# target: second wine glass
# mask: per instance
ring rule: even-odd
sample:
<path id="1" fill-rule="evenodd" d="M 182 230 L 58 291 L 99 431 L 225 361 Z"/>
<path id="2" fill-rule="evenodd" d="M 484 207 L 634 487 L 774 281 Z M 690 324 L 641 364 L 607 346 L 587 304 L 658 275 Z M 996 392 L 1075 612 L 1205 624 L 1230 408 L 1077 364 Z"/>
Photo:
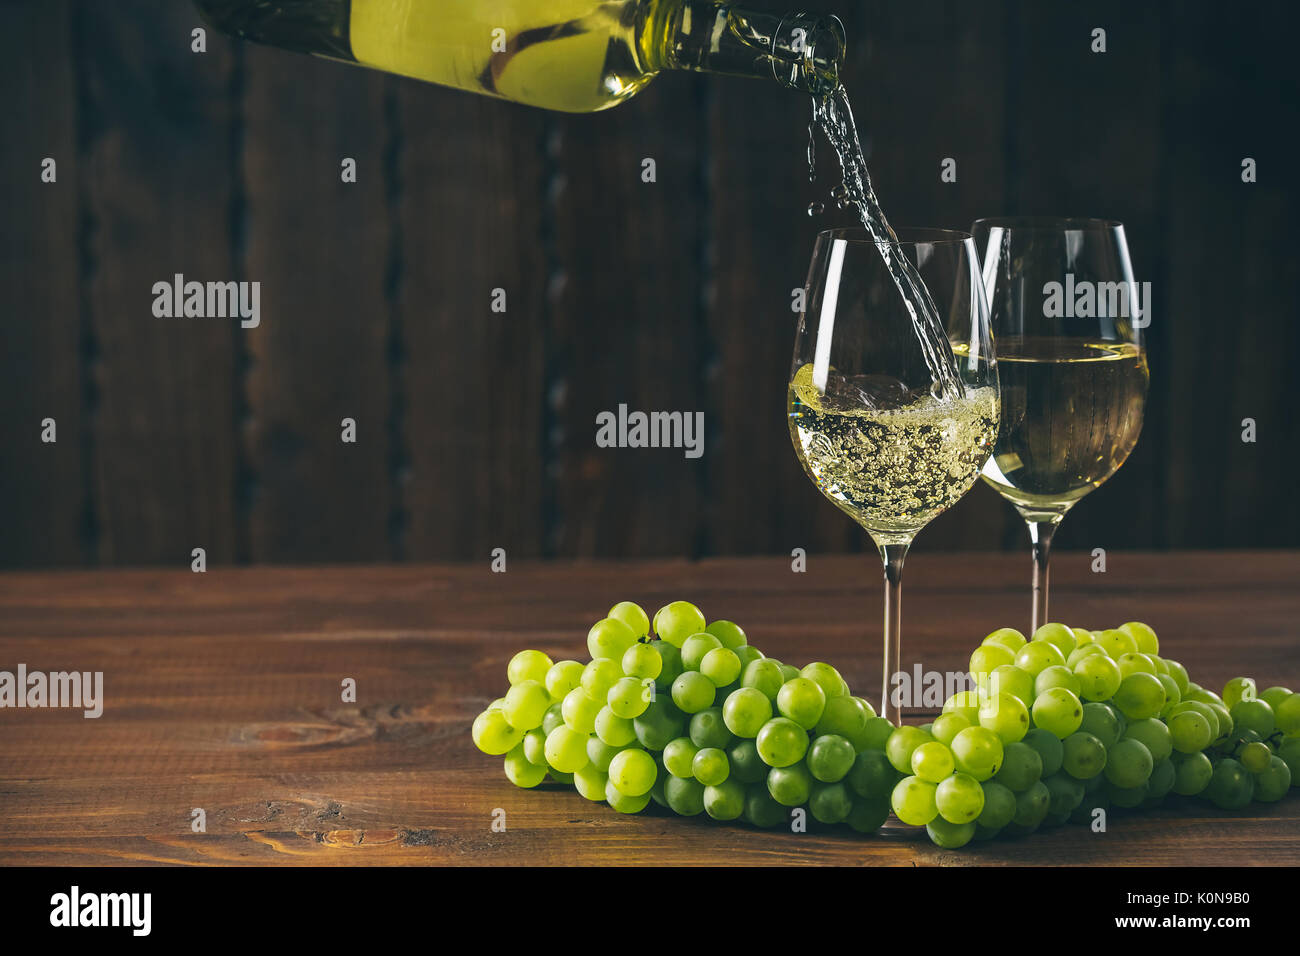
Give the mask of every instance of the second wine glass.
<path id="1" fill-rule="evenodd" d="M 881 714 L 898 724 L 903 701 L 890 691 L 892 676 L 901 670 L 901 575 L 905 557 L 916 532 L 966 494 L 992 451 L 999 418 L 998 377 L 975 247 L 969 234 L 941 230 L 898 230 L 899 241 L 876 242 L 862 228 L 821 232 L 816 243 L 797 334 L 788 392 L 789 427 L 795 453 L 819 491 L 870 533 L 880 553 L 885 575 L 884 651 Z M 916 277 L 935 304 L 936 320 L 927 324 L 914 281 Z"/>

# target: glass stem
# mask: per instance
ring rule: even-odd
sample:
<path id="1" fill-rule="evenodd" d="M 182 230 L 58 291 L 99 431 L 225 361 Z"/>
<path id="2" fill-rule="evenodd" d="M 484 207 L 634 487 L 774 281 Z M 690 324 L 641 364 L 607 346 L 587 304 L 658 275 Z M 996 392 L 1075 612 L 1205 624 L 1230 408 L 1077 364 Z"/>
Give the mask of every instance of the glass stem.
<path id="1" fill-rule="evenodd" d="M 1058 516 L 1053 520 L 1040 521 L 1031 519 L 1026 522 L 1031 542 L 1033 567 L 1032 574 L 1032 612 L 1030 637 L 1042 625 L 1048 622 L 1049 574 L 1049 563 L 1052 538 L 1060 520 Z"/>
<path id="2" fill-rule="evenodd" d="M 896 725 L 901 724 L 902 704 L 890 691 L 894 675 L 901 671 L 901 616 L 903 564 L 911 542 L 907 541 L 902 543 L 880 544 L 879 549 L 884 571 L 884 651 L 882 671 L 882 694 L 880 714 Z"/>

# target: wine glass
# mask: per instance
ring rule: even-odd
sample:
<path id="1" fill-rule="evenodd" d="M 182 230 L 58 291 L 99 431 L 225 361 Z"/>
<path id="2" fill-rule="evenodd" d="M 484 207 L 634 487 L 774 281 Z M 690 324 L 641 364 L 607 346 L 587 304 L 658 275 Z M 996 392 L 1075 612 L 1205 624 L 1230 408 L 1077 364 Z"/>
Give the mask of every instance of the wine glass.
<path id="1" fill-rule="evenodd" d="M 899 230 L 897 240 L 875 241 L 863 228 L 822 231 L 816 241 L 797 332 L 788 392 L 789 428 L 796 455 L 820 491 L 868 532 L 878 547 L 885 577 L 884 651 L 881 714 L 899 724 L 902 701 L 890 693 L 891 678 L 901 670 L 901 575 L 905 556 L 917 531 L 957 501 L 971 487 L 994 447 L 999 414 L 998 377 L 976 251 L 970 234 L 941 230 Z"/>
<path id="2" fill-rule="evenodd" d="M 985 466 L 982 477 L 1016 508 L 1027 524 L 1033 557 L 1031 632 L 1048 622 L 1049 559 L 1052 537 L 1069 508 L 1112 476 L 1130 454 L 1141 431 L 1149 374 L 1140 332 L 1149 319 L 1149 297 L 1134 283 L 1123 224 L 1099 219 L 1014 217 L 977 220 L 972 230 L 983 257 L 982 274 L 996 338 L 1002 385 L 1001 422 L 994 455 Z"/>

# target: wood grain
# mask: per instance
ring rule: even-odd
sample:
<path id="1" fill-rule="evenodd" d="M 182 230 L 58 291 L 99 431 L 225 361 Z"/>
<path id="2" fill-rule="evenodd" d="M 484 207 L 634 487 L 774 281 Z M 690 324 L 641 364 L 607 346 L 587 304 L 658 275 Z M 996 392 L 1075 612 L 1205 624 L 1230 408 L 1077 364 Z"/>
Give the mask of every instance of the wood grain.
<path id="1" fill-rule="evenodd" d="M 654 813 L 626 818 L 558 786 L 520 792 L 468 740 L 471 718 L 504 689 L 506 662 L 519 648 L 538 647 L 556 659 L 584 656 L 585 629 L 616 599 L 634 598 L 651 608 L 688 594 L 711 616 L 738 620 L 756 645 L 791 662 L 830 659 L 856 688 L 875 687 L 880 597 L 872 558 L 813 554 L 806 574 L 793 574 L 785 558 L 591 563 L 512 563 L 506 574 L 464 565 L 257 570 L 18 573 L 0 574 L 0 668 L 103 670 L 107 705 L 97 721 L 63 710 L 6 710 L 0 746 L 0 864 L 342 864 L 890 864 L 1047 863 L 1168 865 L 1293 864 L 1300 858 L 1300 806 L 1294 797 L 1236 815 L 1180 800 L 1150 814 L 1113 816 L 1104 835 L 1071 826 L 957 852 L 937 851 L 917 831 L 893 825 L 873 838 L 815 826 L 806 834 L 771 833 Z M 1092 574 L 1086 553 L 1062 552 L 1057 565 L 1053 603 L 1064 619 L 1096 627 L 1140 617 L 1158 629 L 1166 655 L 1177 656 L 1206 687 L 1246 672 L 1269 684 L 1300 685 L 1300 646 L 1294 637 L 1300 552 L 1113 554 L 1107 574 Z M 908 560 L 904 658 L 933 670 L 959 669 L 981 634 L 1027 617 L 1024 566 L 1009 555 L 918 553 Z M 339 681 L 356 678 L 358 703 L 339 703 Z M 206 810 L 207 834 L 189 832 L 190 811 Z M 496 808 L 506 811 L 506 833 L 489 829 Z"/>

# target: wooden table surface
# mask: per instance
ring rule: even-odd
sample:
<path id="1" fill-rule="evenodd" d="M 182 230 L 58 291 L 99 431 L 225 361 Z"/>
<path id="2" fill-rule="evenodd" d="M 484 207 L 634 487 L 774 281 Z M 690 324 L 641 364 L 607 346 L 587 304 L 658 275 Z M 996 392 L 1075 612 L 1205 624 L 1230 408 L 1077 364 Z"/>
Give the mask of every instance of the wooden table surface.
<path id="1" fill-rule="evenodd" d="M 522 792 L 505 781 L 499 759 L 480 755 L 468 740 L 471 718 L 505 689 L 505 663 L 519 648 L 542 648 L 554 658 L 585 657 L 585 631 L 615 600 L 636 599 L 652 610 L 670 599 L 691 598 L 710 616 L 741 622 L 757 647 L 792 664 L 823 659 L 838 665 L 858 693 L 876 698 L 881 614 L 879 572 L 872 556 L 811 557 L 806 573 L 793 573 L 787 558 L 588 564 L 510 564 L 506 574 L 482 565 L 283 569 L 21 573 L 0 575 L 0 669 L 104 671 L 106 705 L 101 719 L 84 719 L 78 710 L 0 710 L 0 864 L 878 864 L 1032 863 L 1190 865 L 1300 864 L 1300 796 L 1233 815 L 1184 799 L 1153 812 L 1113 817 L 1105 834 L 1071 826 L 948 852 L 931 847 L 922 831 L 893 824 L 870 838 L 837 826 L 794 835 L 656 813 L 627 818 L 558 786 Z M 1089 554 L 1062 553 L 1054 559 L 1053 618 L 1093 628 L 1144 619 L 1160 633 L 1163 652 L 1186 663 L 1194 679 L 1214 689 L 1236 674 L 1300 688 L 1300 552 L 1109 554 L 1106 573 L 1091 573 Z M 923 548 L 908 559 L 904 598 L 905 659 L 931 670 L 960 670 L 973 645 L 995 626 L 1028 624 L 1027 556 L 926 553 Z M 341 680 L 357 681 L 358 703 L 340 702 Z M 204 809 L 207 833 L 191 832 L 192 809 Z M 506 811 L 506 832 L 490 828 L 497 809 Z"/>

